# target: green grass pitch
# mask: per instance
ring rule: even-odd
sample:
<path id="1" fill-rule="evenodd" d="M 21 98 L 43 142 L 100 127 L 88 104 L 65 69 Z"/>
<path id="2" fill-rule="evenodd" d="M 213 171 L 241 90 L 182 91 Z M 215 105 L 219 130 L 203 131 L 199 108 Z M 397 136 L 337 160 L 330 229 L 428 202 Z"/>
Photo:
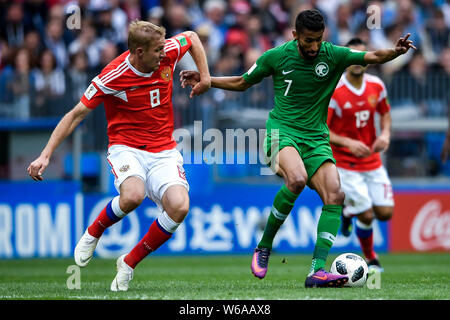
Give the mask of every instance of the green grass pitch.
<path id="1" fill-rule="evenodd" d="M 311 260 L 310 255 L 288 255 L 274 252 L 271 256 L 269 270 L 265 279 L 259 280 L 252 275 L 250 269 L 251 255 L 157 256 L 149 256 L 137 267 L 128 292 L 113 293 L 109 291 L 110 284 L 115 275 L 115 260 L 94 258 L 86 268 L 81 269 L 80 278 L 81 289 L 68 289 L 66 282 L 71 274 L 66 273 L 68 267 L 75 264 L 72 259 L 54 259 L 0 260 L 0 300 L 17 299 L 108 300 L 114 299 L 181 300 L 306 300 L 314 299 L 339 300 L 343 299 L 376 300 L 446 300 L 450 299 L 450 254 L 440 253 L 416 254 L 384 254 L 379 256 L 385 270 L 381 275 L 380 289 L 358 288 L 321 288 L 305 289 L 304 282 Z M 328 260 L 328 267 L 337 255 L 331 254 Z"/>

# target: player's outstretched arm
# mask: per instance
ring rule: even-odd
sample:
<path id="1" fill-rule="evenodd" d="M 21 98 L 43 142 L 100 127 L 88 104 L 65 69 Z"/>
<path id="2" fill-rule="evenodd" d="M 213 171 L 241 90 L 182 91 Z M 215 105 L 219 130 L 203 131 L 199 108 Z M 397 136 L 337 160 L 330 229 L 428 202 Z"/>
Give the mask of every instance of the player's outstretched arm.
<path id="1" fill-rule="evenodd" d="M 389 49 L 381 49 L 374 51 L 370 51 L 366 53 L 364 57 L 364 61 L 368 64 L 382 64 L 386 62 L 390 61 L 403 54 L 407 53 L 410 48 L 417 49 L 413 44 L 412 40 L 408 40 L 410 33 L 409 33 L 404 37 L 400 38 L 397 42 L 395 48 Z"/>
<path id="2" fill-rule="evenodd" d="M 67 136 L 71 134 L 78 125 L 92 110 L 83 105 L 80 101 L 76 106 L 63 117 L 53 131 L 46 146 L 39 157 L 30 164 L 27 170 L 29 175 L 36 181 L 40 181 L 43 180 L 42 174 L 48 165 L 51 157 L 54 151 L 62 142 Z"/>
<path id="3" fill-rule="evenodd" d="M 211 87 L 227 90 L 234 91 L 244 91 L 253 85 L 245 81 L 242 76 L 226 76 L 224 77 L 211 77 Z M 189 70 L 184 70 L 180 72 L 180 77 L 181 85 L 184 89 L 185 85 L 194 86 L 200 81 L 200 76 L 198 72 Z"/>
<path id="4" fill-rule="evenodd" d="M 191 98 L 195 95 L 199 95 L 209 90 L 211 86 L 211 79 L 208 67 L 206 55 L 204 48 L 199 37 L 196 32 L 188 31 L 184 32 L 191 40 L 192 45 L 189 51 L 199 71 L 200 81 L 193 86 L 190 96 Z"/>

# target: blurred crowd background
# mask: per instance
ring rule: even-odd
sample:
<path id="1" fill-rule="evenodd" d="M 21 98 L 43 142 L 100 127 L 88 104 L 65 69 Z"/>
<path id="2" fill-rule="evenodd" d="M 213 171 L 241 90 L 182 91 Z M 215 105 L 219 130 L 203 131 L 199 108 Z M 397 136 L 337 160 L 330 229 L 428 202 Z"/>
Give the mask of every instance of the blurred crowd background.
<path id="1" fill-rule="evenodd" d="M 342 46 L 355 35 L 368 42 L 370 50 L 393 47 L 397 39 L 409 32 L 418 51 L 411 50 L 405 55 L 383 65 L 370 67 L 367 71 L 380 77 L 386 82 L 394 120 L 406 122 L 425 118 L 446 119 L 450 102 L 450 0 L 401 0 L 397 1 L 327 0 L 310 1 L 292 0 L 277 1 L 273 0 L 166 0 L 82 0 L 78 1 L 46 0 L 10 1 L 0 0 L 0 120 L 31 121 L 38 119 L 59 119 L 77 103 L 92 79 L 114 58 L 127 49 L 127 27 L 129 22 L 135 19 L 147 20 L 166 28 L 168 38 L 186 30 L 193 30 L 198 33 L 206 50 L 211 74 L 215 76 L 243 74 L 263 52 L 292 39 L 292 31 L 296 14 L 304 9 L 318 8 L 326 19 L 325 40 Z M 203 128 L 264 127 L 265 118 L 272 105 L 271 78 L 243 93 L 235 93 L 212 89 L 204 96 L 188 99 L 187 89 L 179 88 L 178 72 L 183 69 L 196 69 L 192 59 L 188 54 L 177 66 L 175 74 L 174 98 L 175 126 L 191 128 L 194 120 L 203 120 Z M 450 175 L 450 171 L 436 160 L 443 137 L 442 132 L 415 132 L 412 127 L 410 132 L 400 133 L 397 147 L 391 149 L 388 167 L 394 176 L 425 176 Z M 84 150 L 104 150 L 107 144 L 103 110 L 97 110 L 85 122 Z M 379 28 L 368 28 L 369 8 L 380 11 Z M 67 21 L 75 13 L 74 4 L 81 15 L 79 28 L 71 28 Z M 4 169 L 0 175 L 7 176 Z M 392 143 L 397 144 L 394 136 Z"/>

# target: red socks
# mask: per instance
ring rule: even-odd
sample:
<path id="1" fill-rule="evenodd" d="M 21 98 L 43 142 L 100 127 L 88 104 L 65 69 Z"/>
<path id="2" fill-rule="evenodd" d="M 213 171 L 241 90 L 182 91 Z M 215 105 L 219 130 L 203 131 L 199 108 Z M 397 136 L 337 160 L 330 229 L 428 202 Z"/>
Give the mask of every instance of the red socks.
<path id="1" fill-rule="evenodd" d="M 361 223 L 361 222 L 357 221 L 356 224 L 356 234 L 360 242 L 362 251 L 367 259 L 371 260 L 376 258 L 376 254 L 374 250 L 373 241 L 373 230 L 372 226 L 368 226 Z"/>
<path id="2" fill-rule="evenodd" d="M 129 254 L 125 256 L 124 260 L 128 265 L 134 269 L 138 263 L 146 257 L 150 253 L 156 250 L 172 236 L 172 233 L 168 232 L 162 228 L 157 220 L 155 220 L 150 227 L 147 233 L 141 240 L 132 250 Z"/>
<path id="3" fill-rule="evenodd" d="M 376 254 L 373 248 L 373 235 L 372 235 L 367 238 L 359 238 L 362 250 L 364 254 L 367 259 L 371 260 L 376 258 Z"/>
<path id="4" fill-rule="evenodd" d="M 130 267 L 135 268 L 136 265 L 150 253 L 156 250 L 172 236 L 172 233 L 166 231 L 159 223 L 157 218 L 150 227 L 147 233 L 125 258 L 124 260 Z M 100 238 L 104 231 L 109 227 L 122 219 L 115 215 L 112 209 L 110 201 L 104 209 L 100 213 L 96 219 L 88 228 L 88 233 L 95 238 Z"/>
<path id="5" fill-rule="evenodd" d="M 99 215 L 96 219 L 88 228 L 88 233 L 92 236 L 96 238 L 100 238 L 100 237 L 106 229 L 112 225 L 120 220 L 120 218 L 115 215 L 111 207 L 111 201 L 110 201 L 105 208 L 101 211 Z"/>

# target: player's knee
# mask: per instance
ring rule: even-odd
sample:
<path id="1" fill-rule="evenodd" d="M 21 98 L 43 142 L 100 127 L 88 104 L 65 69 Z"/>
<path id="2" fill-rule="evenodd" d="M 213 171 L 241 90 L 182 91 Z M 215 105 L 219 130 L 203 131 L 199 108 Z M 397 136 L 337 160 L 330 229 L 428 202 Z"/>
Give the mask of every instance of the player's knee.
<path id="1" fill-rule="evenodd" d="M 358 215 L 358 220 L 367 225 L 371 225 L 374 218 L 374 216 L 372 210 L 368 210 L 368 211 L 362 213 Z"/>
<path id="2" fill-rule="evenodd" d="M 129 212 L 135 209 L 142 203 L 145 198 L 145 193 L 138 191 L 130 191 L 120 195 L 120 205 L 121 209 L 125 212 Z"/>
<path id="3" fill-rule="evenodd" d="M 296 194 L 299 194 L 305 187 L 307 182 L 305 177 L 301 175 L 295 175 L 293 176 L 288 178 L 287 180 L 286 187 L 292 192 Z"/>
<path id="4" fill-rule="evenodd" d="M 337 190 L 333 192 L 330 192 L 325 195 L 324 203 L 326 204 L 339 205 L 343 205 L 344 203 L 345 197 L 345 193 L 340 189 Z"/>
<path id="5" fill-rule="evenodd" d="M 388 208 L 390 209 L 386 209 L 379 212 L 377 212 L 377 219 L 381 221 L 387 221 L 391 219 L 393 215 L 393 208 Z"/>
<path id="6" fill-rule="evenodd" d="M 180 195 L 179 197 L 173 197 L 168 201 L 166 206 L 165 211 L 168 212 L 171 217 L 173 217 L 176 222 L 180 222 L 184 220 L 189 211 L 189 198 Z"/>

